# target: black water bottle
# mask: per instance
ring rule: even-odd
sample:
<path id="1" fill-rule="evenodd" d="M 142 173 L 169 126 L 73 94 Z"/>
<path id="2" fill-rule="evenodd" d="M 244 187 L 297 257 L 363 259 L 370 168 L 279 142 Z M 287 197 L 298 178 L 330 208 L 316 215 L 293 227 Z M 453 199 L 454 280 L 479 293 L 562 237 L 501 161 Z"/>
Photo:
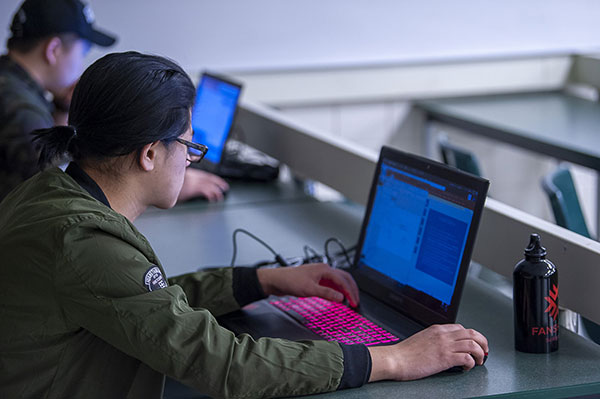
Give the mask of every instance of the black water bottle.
<path id="1" fill-rule="evenodd" d="M 531 353 L 549 353 L 557 350 L 559 333 L 558 318 L 558 275 L 555 265 L 546 258 L 546 249 L 541 246 L 539 234 L 531 234 L 530 241 L 525 251 L 525 259 L 521 260 L 515 267 L 513 274 L 514 327 L 515 335 L 515 348 L 519 351 Z"/>

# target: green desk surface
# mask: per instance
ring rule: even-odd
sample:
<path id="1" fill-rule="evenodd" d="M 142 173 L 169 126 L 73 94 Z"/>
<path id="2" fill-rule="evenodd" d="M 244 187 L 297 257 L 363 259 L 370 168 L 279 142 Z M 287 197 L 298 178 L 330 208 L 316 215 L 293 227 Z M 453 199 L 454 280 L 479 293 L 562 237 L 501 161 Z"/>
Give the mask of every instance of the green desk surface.
<path id="1" fill-rule="evenodd" d="M 469 273 L 457 322 L 478 330 L 488 337 L 490 344 L 490 356 L 486 365 L 465 373 L 451 374 L 447 373 L 412 382 L 383 382 L 367 385 L 362 388 L 331 393 L 323 397 L 370 398 L 422 397 L 427 398 L 507 395 L 530 398 L 545 398 L 566 397 L 600 392 L 600 347 L 566 330 L 561 330 L 559 351 L 546 355 L 524 354 L 513 350 L 512 301 L 496 289 L 495 285 L 478 278 L 474 273 Z M 357 240 L 363 213 L 362 207 L 346 203 L 320 202 L 309 197 L 294 196 L 272 202 L 267 199 L 229 206 L 222 204 L 218 206 L 188 205 L 159 213 L 151 211 L 136 222 L 139 228 L 150 240 L 169 275 L 195 270 L 198 266 L 228 264 L 231 257 L 231 234 L 236 227 L 244 227 L 257 234 L 285 256 L 301 255 L 304 243 L 320 248 L 327 237 L 336 236 L 351 245 Z M 239 259 L 241 264 L 248 264 L 271 257 L 269 253 L 250 239 L 240 236 Z"/>
<path id="2" fill-rule="evenodd" d="M 600 171 L 600 103 L 590 101 L 568 95 L 561 92 L 544 92 L 542 93 L 525 93 L 467 97 L 417 101 L 416 105 L 425 111 L 429 119 L 448 124 L 462 129 L 537 152 L 592 168 Z"/>
<path id="3" fill-rule="evenodd" d="M 318 202 L 292 183 L 279 183 L 262 185 L 258 184 L 234 183 L 224 203 L 209 203 L 205 201 L 192 201 L 167 210 L 152 209 L 143 214 L 134 224 L 147 237 L 162 263 L 168 275 L 182 274 L 202 267 L 229 266 L 233 249 L 232 234 L 236 228 L 244 228 L 267 242 L 272 248 L 285 257 L 302 256 L 305 243 L 322 254 L 325 239 L 335 236 L 348 246 L 354 245 L 357 240 L 364 208 L 356 205 L 341 206 L 337 203 Z M 273 255 L 261 245 L 245 235 L 241 234 L 237 236 L 238 248 L 236 265 L 250 265 L 263 260 L 273 260 Z M 306 208 L 307 218 L 303 217 Z M 339 250 L 331 245 L 332 250 Z"/>

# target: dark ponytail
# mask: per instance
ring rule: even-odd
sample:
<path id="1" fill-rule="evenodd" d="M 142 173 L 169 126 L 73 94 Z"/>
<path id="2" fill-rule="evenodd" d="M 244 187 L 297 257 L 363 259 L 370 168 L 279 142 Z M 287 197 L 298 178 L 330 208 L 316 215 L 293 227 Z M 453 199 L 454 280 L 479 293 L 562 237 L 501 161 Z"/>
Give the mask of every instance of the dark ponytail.
<path id="1" fill-rule="evenodd" d="M 55 126 L 51 128 L 35 130 L 32 134 L 34 135 L 34 140 L 41 148 L 38 164 L 41 169 L 57 160 L 61 158 L 67 153 L 73 153 L 72 142 L 76 137 L 76 129 L 72 126 Z"/>
<path id="2" fill-rule="evenodd" d="M 171 60 L 158 56 L 142 54 L 134 52 L 108 54 L 96 61 L 85 71 L 75 88 L 69 111 L 69 126 L 52 128 L 34 132 L 41 147 L 40 163 L 44 164 L 67 153 L 75 161 L 91 159 L 99 161 L 140 151 L 144 145 L 157 141 L 163 141 L 168 144 L 185 132 L 190 123 L 190 112 L 195 96 L 195 89 L 191 80 L 181 67 Z"/>

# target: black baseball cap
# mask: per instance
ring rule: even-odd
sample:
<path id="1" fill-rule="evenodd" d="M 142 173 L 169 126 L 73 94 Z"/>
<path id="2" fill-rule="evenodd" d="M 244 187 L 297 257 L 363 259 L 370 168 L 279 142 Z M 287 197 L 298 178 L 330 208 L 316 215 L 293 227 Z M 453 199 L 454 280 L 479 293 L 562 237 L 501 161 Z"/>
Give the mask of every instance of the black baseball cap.
<path id="1" fill-rule="evenodd" d="M 115 43 L 116 37 L 110 35 L 97 30 L 93 26 L 95 17 L 90 5 L 80 0 L 25 0 L 15 14 L 11 26 L 12 37 L 28 39 L 40 38 L 55 34 L 66 33 L 74 33 L 80 37 L 100 46 L 107 47 Z"/>

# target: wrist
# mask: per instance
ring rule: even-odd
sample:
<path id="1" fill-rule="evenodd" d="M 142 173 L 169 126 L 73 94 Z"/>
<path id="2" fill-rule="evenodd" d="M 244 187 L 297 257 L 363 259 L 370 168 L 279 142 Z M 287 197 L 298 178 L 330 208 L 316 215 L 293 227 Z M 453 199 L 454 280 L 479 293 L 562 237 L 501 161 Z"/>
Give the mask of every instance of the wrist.
<path id="1" fill-rule="evenodd" d="M 389 347 L 369 347 L 368 349 L 371 356 L 372 363 L 371 374 L 369 377 L 369 382 L 372 382 L 382 380 L 398 380 L 398 365 Z"/>
<path id="2" fill-rule="evenodd" d="M 272 280 L 273 273 L 276 269 L 259 268 L 257 271 L 257 277 L 262 289 L 266 296 L 276 294 L 273 287 Z"/>

